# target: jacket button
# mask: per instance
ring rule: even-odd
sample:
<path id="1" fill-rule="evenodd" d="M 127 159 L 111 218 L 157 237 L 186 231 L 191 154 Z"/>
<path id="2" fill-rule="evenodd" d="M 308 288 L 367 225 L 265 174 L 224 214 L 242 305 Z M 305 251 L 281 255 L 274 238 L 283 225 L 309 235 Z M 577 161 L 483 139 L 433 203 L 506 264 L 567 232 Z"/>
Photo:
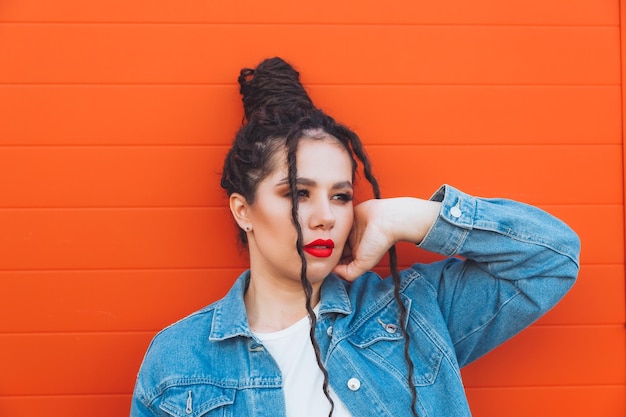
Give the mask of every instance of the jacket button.
<path id="1" fill-rule="evenodd" d="M 332 336 L 333 332 L 333 326 L 330 326 L 328 327 L 326 332 L 328 336 Z"/>
<path id="2" fill-rule="evenodd" d="M 361 384 L 359 379 L 355 378 L 350 378 L 347 383 L 348 388 L 352 391 L 357 391 L 360 387 Z"/>
<path id="3" fill-rule="evenodd" d="M 262 352 L 264 351 L 264 347 L 262 344 L 256 343 L 251 343 L 249 346 L 249 351 L 252 352 Z"/>
<path id="4" fill-rule="evenodd" d="M 393 324 L 386 324 L 385 326 L 385 330 L 390 334 L 394 334 L 397 330 L 397 326 Z"/>

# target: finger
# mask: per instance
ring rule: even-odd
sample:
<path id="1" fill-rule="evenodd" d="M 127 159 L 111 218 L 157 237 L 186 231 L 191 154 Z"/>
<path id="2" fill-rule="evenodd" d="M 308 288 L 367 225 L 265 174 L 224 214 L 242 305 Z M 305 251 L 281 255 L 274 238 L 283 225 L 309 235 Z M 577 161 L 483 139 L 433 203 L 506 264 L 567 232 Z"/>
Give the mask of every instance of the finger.
<path id="1" fill-rule="evenodd" d="M 366 270 L 361 267 L 358 261 L 355 260 L 346 264 L 340 264 L 336 266 L 333 270 L 333 272 L 343 279 L 347 281 L 353 281 L 363 274 Z"/>
<path id="2" fill-rule="evenodd" d="M 348 264 L 338 264 L 333 270 L 334 273 L 342 279 L 346 280 L 347 281 L 353 281 L 353 279 L 350 279 L 348 273 Z"/>

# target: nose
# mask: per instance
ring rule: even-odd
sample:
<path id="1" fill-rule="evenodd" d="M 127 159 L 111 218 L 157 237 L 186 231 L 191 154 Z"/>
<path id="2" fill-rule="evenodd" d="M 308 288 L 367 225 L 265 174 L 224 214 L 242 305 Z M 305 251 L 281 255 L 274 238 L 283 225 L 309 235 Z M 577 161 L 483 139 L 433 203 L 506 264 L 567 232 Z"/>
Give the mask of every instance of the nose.
<path id="1" fill-rule="evenodd" d="M 321 199 L 318 201 L 316 201 L 312 208 L 310 215 L 309 224 L 311 228 L 315 229 L 319 229 L 326 230 L 330 229 L 334 226 L 335 222 L 335 215 L 332 207 L 330 202 L 326 199 Z"/>

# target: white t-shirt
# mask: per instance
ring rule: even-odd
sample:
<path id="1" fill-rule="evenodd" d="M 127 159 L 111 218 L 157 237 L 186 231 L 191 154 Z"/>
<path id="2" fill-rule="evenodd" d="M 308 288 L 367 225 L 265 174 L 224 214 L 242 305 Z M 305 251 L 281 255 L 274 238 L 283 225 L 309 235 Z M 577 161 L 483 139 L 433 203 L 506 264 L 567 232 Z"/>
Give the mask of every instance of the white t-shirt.
<path id="1" fill-rule="evenodd" d="M 324 377 L 317 363 L 314 350 L 309 337 L 310 325 L 310 317 L 306 316 L 288 328 L 272 333 L 254 333 L 276 361 L 281 371 L 283 379 L 283 390 L 285 397 L 287 417 L 327 417 L 330 410 L 330 404 L 322 389 Z M 333 417 L 353 417 L 336 395 L 329 387 L 330 394 L 334 404 Z"/>

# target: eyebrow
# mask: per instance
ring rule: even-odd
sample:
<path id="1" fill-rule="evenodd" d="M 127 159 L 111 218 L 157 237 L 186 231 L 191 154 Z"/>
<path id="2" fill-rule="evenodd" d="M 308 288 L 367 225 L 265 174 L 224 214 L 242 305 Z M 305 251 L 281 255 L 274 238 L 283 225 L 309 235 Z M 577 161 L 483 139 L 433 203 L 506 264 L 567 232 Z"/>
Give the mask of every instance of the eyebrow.
<path id="1" fill-rule="evenodd" d="M 341 189 L 346 188 L 353 189 L 353 185 L 351 181 L 341 181 L 333 184 L 332 189 Z M 296 183 L 302 185 L 309 186 L 313 186 L 317 185 L 316 181 L 306 178 L 297 178 Z M 276 186 L 288 185 L 288 178 L 285 177 L 278 182 Z"/>

